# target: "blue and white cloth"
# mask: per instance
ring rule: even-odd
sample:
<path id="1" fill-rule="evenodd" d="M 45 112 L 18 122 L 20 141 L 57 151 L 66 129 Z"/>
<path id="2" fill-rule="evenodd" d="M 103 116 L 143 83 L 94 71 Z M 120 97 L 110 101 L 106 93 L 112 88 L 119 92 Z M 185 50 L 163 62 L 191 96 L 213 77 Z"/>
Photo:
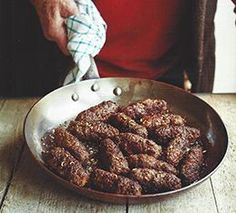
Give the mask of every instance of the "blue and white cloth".
<path id="1" fill-rule="evenodd" d="M 66 19 L 66 23 L 68 34 L 68 43 L 67 47 L 76 65 L 74 69 L 69 72 L 64 81 L 64 85 L 66 85 L 83 79 L 94 78 L 99 78 L 98 70 L 94 61 L 94 57 L 99 53 L 105 42 L 106 38 L 106 32 L 107 26 L 96 7 L 91 0 L 75 0 L 79 10 L 79 14 L 71 16 Z"/>

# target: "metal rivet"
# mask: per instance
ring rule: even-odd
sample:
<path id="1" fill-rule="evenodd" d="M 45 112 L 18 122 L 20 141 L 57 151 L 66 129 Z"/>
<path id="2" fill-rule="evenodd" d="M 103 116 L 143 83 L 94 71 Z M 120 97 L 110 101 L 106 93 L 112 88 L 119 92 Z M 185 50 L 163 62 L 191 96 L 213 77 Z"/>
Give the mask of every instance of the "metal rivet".
<path id="1" fill-rule="evenodd" d="M 91 86 L 91 90 L 94 91 L 94 92 L 99 90 L 100 88 L 98 84 L 96 83 L 95 83 Z"/>
<path id="2" fill-rule="evenodd" d="M 78 101 L 79 99 L 79 95 L 75 93 L 72 95 L 72 100 L 74 101 Z"/>
<path id="3" fill-rule="evenodd" d="M 113 91 L 114 95 L 119 96 L 121 95 L 122 91 L 123 90 L 119 87 L 116 87 Z"/>

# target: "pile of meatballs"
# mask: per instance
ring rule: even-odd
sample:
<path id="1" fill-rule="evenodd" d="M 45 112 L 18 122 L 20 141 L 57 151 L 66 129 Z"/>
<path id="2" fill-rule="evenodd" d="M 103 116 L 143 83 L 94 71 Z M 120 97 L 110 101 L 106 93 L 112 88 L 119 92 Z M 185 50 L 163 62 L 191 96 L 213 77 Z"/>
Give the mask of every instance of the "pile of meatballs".
<path id="1" fill-rule="evenodd" d="M 130 195 L 138 195 L 164 192 L 179 189 L 200 179 L 201 175 L 201 171 L 204 163 L 204 150 L 201 142 L 199 129 L 189 126 L 185 118 L 171 111 L 166 101 L 159 99 L 145 99 L 125 106 L 121 106 L 111 101 L 105 101 L 84 111 L 80 112 L 74 120 L 70 121 L 67 127 L 59 127 L 53 130 L 51 134 L 52 140 L 42 154 L 44 160 L 47 167 L 58 175 L 70 182 L 78 186 L 91 188 L 103 192 Z"/>

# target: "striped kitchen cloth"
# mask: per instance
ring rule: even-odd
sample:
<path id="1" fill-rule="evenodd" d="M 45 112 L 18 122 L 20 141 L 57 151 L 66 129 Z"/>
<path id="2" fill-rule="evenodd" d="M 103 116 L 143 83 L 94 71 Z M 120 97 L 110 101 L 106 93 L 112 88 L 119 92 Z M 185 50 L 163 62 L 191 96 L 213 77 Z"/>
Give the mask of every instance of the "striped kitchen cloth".
<path id="1" fill-rule="evenodd" d="M 106 29 L 107 27 L 105 22 L 94 4 L 91 0 L 75 0 L 79 10 L 79 14 L 68 17 L 65 22 L 67 27 L 68 35 L 68 42 L 67 47 L 75 63 L 75 67 L 68 73 L 64 81 L 63 85 L 65 85 L 78 81 L 85 79 L 95 78 L 99 78 L 98 70 L 94 61 L 94 57 L 99 53 L 105 42 L 106 38 Z"/>

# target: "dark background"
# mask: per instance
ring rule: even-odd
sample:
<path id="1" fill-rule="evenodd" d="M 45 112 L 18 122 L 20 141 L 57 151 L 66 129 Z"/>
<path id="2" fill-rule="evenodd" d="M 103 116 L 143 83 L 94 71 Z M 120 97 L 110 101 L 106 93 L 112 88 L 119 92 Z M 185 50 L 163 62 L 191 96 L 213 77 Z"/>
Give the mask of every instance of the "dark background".
<path id="1" fill-rule="evenodd" d="M 0 96 L 36 96 L 43 95 L 54 89 L 58 86 L 58 78 L 68 65 L 68 61 L 61 53 L 53 42 L 50 42 L 45 39 L 42 33 L 39 21 L 35 11 L 29 0 L 0 0 L 0 78 Z"/>
<path id="2" fill-rule="evenodd" d="M 38 17 L 33 6 L 31 5 L 30 0 L 0 0 L 0 82 L 0 96 L 14 97 L 21 96 L 42 96 L 59 87 L 58 83 L 63 77 L 68 69 L 71 62 L 68 57 L 64 56 L 60 51 L 55 43 L 46 40 L 43 35 Z M 189 0 L 187 5 L 186 5 L 188 13 L 183 17 L 184 22 L 182 31 L 180 30 L 183 34 L 181 37 L 180 46 L 182 46 L 182 57 L 185 58 L 188 63 L 192 63 L 192 54 L 194 45 L 192 45 L 193 37 L 193 30 L 194 26 L 193 21 L 197 18 L 194 15 L 193 8 L 196 8 L 192 0 Z"/>

